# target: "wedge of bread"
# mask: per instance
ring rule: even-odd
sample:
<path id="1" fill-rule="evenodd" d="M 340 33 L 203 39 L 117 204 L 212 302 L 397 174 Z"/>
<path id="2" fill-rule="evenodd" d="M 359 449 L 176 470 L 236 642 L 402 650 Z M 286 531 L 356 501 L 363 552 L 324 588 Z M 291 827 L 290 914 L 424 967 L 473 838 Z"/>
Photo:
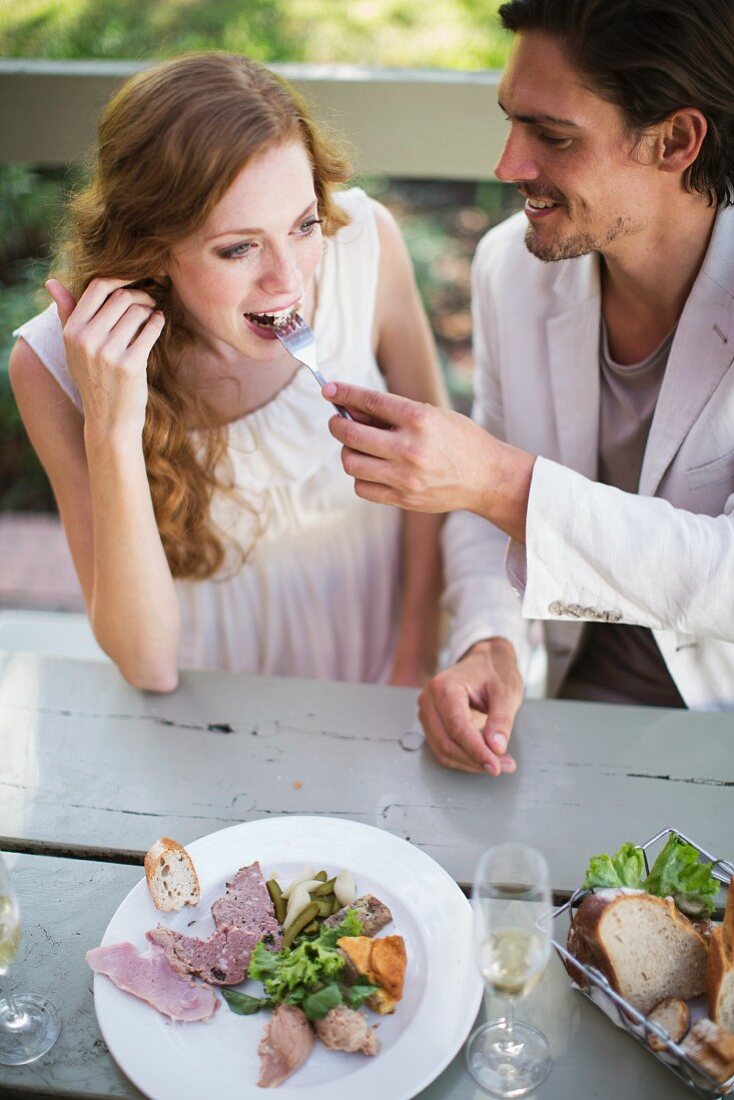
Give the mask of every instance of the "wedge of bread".
<path id="1" fill-rule="evenodd" d="M 723 922 L 719 925 L 712 925 L 708 942 L 709 950 L 707 976 L 707 991 L 710 1017 L 726 1032 L 734 1033 L 734 881 L 728 887 L 727 902 Z"/>
<path id="2" fill-rule="evenodd" d="M 602 890 L 585 898 L 579 908 L 569 934 L 568 949 L 578 960 L 599 969 L 616 991 L 641 1012 L 647 1014 L 663 999 L 671 997 L 686 999 L 704 991 L 706 987 L 707 949 L 705 940 L 690 921 L 678 911 L 672 899 L 662 899 L 645 893 Z M 569 972 L 579 984 L 585 985 L 584 976 L 578 969 L 568 966 Z"/>
<path id="3" fill-rule="evenodd" d="M 370 938 L 365 936 L 343 937 L 337 941 L 337 945 L 345 955 L 358 975 L 365 977 L 370 983 L 380 986 L 379 990 L 366 1000 L 366 1004 L 380 1015 L 393 1013 L 398 1002 L 402 998 L 407 958 L 403 937 L 396 935 L 377 938 Z"/>
<path id="4" fill-rule="evenodd" d="M 674 997 L 669 997 L 658 1003 L 647 1016 L 648 1020 L 656 1023 L 664 1029 L 672 1041 L 678 1043 L 687 1032 L 690 1025 L 690 1010 L 688 1004 L 680 998 Z M 667 1049 L 666 1044 L 653 1033 L 649 1033 L 648 1044 L 653 1050 L 660 1051 Z"/>
<path id="5" fill-rule="evenodd" d="M 179 911 L 185 905 L 197 905 L 200 899 L 201 893 L 198 876 L 191 858 L 185 848 L 171 838 L 161 837 L 151 847 L 146 854 L 144 861 L 147 884 L 154 904 L 160 911 Z"/>

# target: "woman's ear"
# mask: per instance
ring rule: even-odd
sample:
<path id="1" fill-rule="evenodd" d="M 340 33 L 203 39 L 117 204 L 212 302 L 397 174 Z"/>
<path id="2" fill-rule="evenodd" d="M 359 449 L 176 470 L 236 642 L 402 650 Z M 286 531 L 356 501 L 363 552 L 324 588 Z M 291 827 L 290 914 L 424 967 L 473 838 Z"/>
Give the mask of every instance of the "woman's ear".
<path id="1" fill-rule="evenodd" d="M 683 107 L 672 113 L 660 125 L 660 149 L 659 165 L 662 170 L 670 173 L 681 174 L 695 161 L 700 151 L 708 129 L 708 124 L 706 118 L 701 111 L 695 108 Z"/>

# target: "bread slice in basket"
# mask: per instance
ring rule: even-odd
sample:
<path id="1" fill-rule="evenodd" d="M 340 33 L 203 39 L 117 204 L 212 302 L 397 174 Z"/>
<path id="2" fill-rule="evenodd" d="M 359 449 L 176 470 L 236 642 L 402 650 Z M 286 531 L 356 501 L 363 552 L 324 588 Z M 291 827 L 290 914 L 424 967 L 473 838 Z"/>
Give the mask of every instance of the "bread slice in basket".
<path id="1" fill-rule="evenodd" d="M 711 1017 L 725 1032 L 734 1032 L 734 881 L 728 887 L 726 908 L 723 922 L 719 925 L 713 926 L 709 938 L 709 954 L 707 979 L 709 1011 Z"/>
<path id="2" fill-rule="evenodd" d="M 685 1000 L 704 991 L 706 987 L 707 945 L 703 937 L 689 920 L 678 911 L 673 901 L 637 891 L 602 890 L 586 897 L 579 907 L 569 932 L 568 949 L 579 961 L 596 969 L 606 978 L 612 988 L 643 1014 L 647 1014 L 664 998 L 677 997 Z M 588 983 L 582 971 L 568 963 L 570 975 L 584 988 Z"/>

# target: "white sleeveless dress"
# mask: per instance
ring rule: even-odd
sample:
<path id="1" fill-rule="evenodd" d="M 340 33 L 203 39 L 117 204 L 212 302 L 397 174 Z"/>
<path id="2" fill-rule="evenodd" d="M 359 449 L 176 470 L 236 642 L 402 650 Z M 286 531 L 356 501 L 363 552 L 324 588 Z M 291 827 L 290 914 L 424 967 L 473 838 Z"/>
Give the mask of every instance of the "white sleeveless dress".
<path id="1" fill-rule="evenodd" d="M 390 669 L 399 612 L 401 517 L 399 510 L 359 500 L 340 463 L 340 447 L 326 428 L 332 410 L 309 371 L 304 367 L 271 402 L 228 426 L 229 448 L 237 489 L 249 509 L 221 492 L 212 503 L 215 522 L 244 548 L 252 547 L 243 566 L 232 557 L 216 577 L 206 581 L 176 581 L 182 617 L 180 667 L 237 670 L 269 674 L 368 682 L 385 681 Z M 385 383 L 371 350 L 380 243 L 375 217 L 365 193 L 356 188 L 337 196 L 352 222 L 326 241 L 319 273 L 319 305 L 314 324 L 320 366 L 325 377 L 385 390 Z M 81 400 L 66 367 L 59 316 L 54 305 L 17 329 L 81 412 Z"/>

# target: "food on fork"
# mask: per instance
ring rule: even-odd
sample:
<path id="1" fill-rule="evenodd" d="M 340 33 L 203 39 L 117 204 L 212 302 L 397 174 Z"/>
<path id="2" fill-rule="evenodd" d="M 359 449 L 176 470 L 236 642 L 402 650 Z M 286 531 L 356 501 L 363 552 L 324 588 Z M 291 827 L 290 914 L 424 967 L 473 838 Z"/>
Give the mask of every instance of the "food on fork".
<path id="1" fill-rule="evenodd" d="M 160 910 L 168 912 L 180 910 L 185 905 L 197 906 L 200 900 L 201 892 L 198 876 L 192 860 L 186 849 L 173 839 L 161 836 L 150 848 L 143 859 L 147 883 L 154 905 Z"/>
<path id="2" fill-rule="evenodd" d="M 245 980 L 251 955 L 257 944 L 263 943 L 277 951 L 281 938 L 280 930 L 274 915 L 273 904 L 265 884 L 259 863 L 241 868 L 230 882 L 226 883 L 226 894 L 214 902 L 211 908 L 216 930 L 208 940 L 184 935 L 160 925 L 146 934 L 149 941 L 164 948 L 171 965 L 182 973 L 191 973 L 213 985 L 235 985 Z"/>
<path id="3" fill-rule="evenodd" d="M 207 986 L 195 983 L 192 979 L 173 969 L 161 948 L 152 945 L 148 955 L 141 955 L 133 944 L 125 942 L 93 949 L 86 953 L 86 960 L 95 973 L 106 975 L 119 988 L 145 1001 L 162 1014 L 176 1021 L 189 1022 L 209 1019 L 219 1007 L 219 1002 L 213 990 Z"/>
<path id="4" fill-rule="evenodd" d="M 728 886 L 727 900 L 723 923 L 712 927 L 708 942 L 708 960 L 707 981 L 709 1012 L 712 1020 L 727 1032 L 734 1032 L 734 879 Z"/>
<path id="5" fill-rule="evenodd" d="M 258 1087 L 276 1087 L 280 1085 L 307 1061 L 314 1043 L 314 1033 L 303 1011 L 299 1006 L 281 1003 L 276 1008 L 270 1021 L 266 1026 L 258 1048 L 261 1060 L 261 1070 L 257 1083 Z"/>
<path id="6" fill-rule="evenodd" d="M 611 987 L 642 1013 L 647 1013 L 666 997 L 688 998 L 703 992 L 706 988 L 707 942 L 690 920 L 680 913 L 670 898 L 660 898 L 638 891 L 602 890 L 584 898 L 570 927 L 567 950 L 580 962 L 598 969 L 609 982 Z M 588 983 L 581 970 L 568 963 L 567 968 L 576 982 L 584 988 Z"/>
<path id="7" fill-rule="evenodd" d="M 657 1004 L 648 1015 L 648 1020 L 661 1026 L 672 1041 L 678 1043 L 685 1035 L 690 1025 L 690 1010 L 688 1004 L 679 997 L 668 997 Z M 648 1044 L 652 1049 L 660 1052 L 666 1049 L 666 1044 L 656 1034 L 649 1032 L 647 1039 Z"/>
<path id="8" fill-rule="evenodd" d="M 370 983 L 380 987 L 366 1001 L 367 1006 L 380 1014 L 391 1014 L 402 997 L 407 959 L 403 937 L 396 935 L 377 938 L 363 936 L 339 938 L 337 945 L 346 956 L 357 978 L 364 977 Z"/>

